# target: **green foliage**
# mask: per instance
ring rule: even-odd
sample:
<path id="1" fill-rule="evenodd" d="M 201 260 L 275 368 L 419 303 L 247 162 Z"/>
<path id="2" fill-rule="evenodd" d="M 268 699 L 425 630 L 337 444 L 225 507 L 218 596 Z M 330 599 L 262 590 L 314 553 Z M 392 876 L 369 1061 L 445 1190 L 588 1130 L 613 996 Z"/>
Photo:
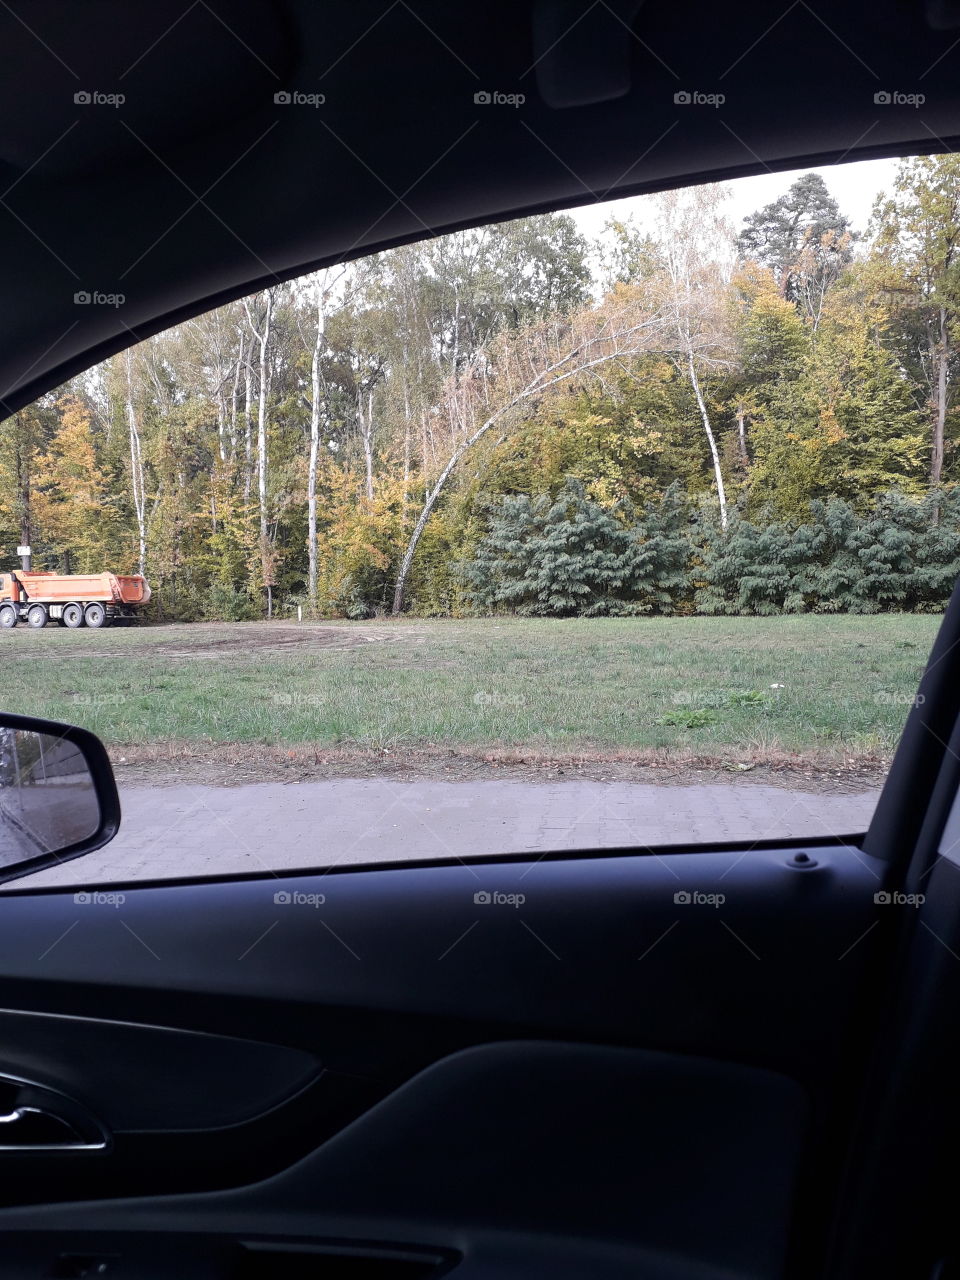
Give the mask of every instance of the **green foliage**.
<path id="1" fill-rule="evenodd" d="M 903 163 L 891 196 L 878 202 L 872 240 L 853 261 L 848 223 L 819 176 L 807 175 L 746 221 L 732 278 L 724 232 L 701 225 L 723 193 L 676 194 L 654 206 L 655 223 L 610 222 L 602 245 L 590 245 L 567 214 L 533 217 L 408 245 L 270 292 L 272 323 L 262 366 L 259 341 L 266 300 L 232 304 L 143 343 L 0 424 L 0 568 L 13 564 L 16 543 L 29 541 L 42 568 L 136 570 L 142 553 L 154 594 L 150 617 L 190 620 L 294 615 L 298 604 L 311 616 L 372 617 L 391 611 L 398 572 L 426 502 L 430 510 L 407 577 L 406 607 L 420 616 L 460 616 L 477 609 L 542 615 L 917 610 L 940 607 L 957 570 L 955 484 L 960 477 L 960 355 L 960 159 L 941 155 Z M 587 361 L 582 335 L 615 327 L 617 314 L 649 321 L 649 342 Z M 528 374 L 579 355 L 585 366 L 523 398 Z M 731 515 L 726 534 L 717 529 L 718 484 L 698 392 L 713 432 Z M 682 291 L 684 346 L 671 319 L 681 265 L 695 287 Z M 309 552 L 308 491 L 315 492 L 315 557 Z"/>
<path id="2" fill-rule="evenodd" d="M 673 710 L 660 718 L 659 723 L 665 726 L 679 727 L 689 729 L 702 728 L 716 723 L 718 718 L 714 712 L 708 709 L 700 708 Z"/>
<path id="3" fill-rule="evenodd" d="M 945 494 L 929 494 L 916 501 L 895 490 L 878 497 L 865 515 L 859 515 L 851 504 L 840 499 L 812 503 L 808 520 L 801 524 L 773 521 L 761 527 L 736 513 L 725 536 L 705 524 L 702 528 L 702 584 L 696 593 L 697 612 L 765 615 L 811 611 L 866 613 L 937 610 L 944 606 L 960 573 L 960 490 Z"/>
<path id="4" fill-rule="evenodd" d="M 741 254 L 758 262 L 772 270 L 785 297 L 798 301 L 811 279 L 816 287 L 826 277 L 835 276 L 850 259 L 849 223 L 830 194 L 822 177 L 815 173 L 808 173 L 795 180 L 787 193 L 746 219 L 738 240 Z"/>
<path id="5" fill-rule="evenodd" d="M 591 616 L 672 611 L 675 595 L 682 588 L 689 544 L 685 535 L 686 514 L 683 502 L 675 487 L 649 510 L 646 522 L 630 527 L 624 521 L 624 510 L 606 510 L 586 496 L 582 482 L 569 478 L 553 501 L 547 494 L 534 498 L 524 495 L 503 498 L 491 516 L 488 532 L 480 542 L 474 559 L 463 566 L 469 597 L 476 608 L 493 611 L 508 610 L 527 616 Z"/>
<path id="6" fill-rule="evenodd" d="M 204 620 L 233 622 L 256 620 L 262 615 L 259 602 L 254 600 L 246 593 L 237 588 L 213 581 L 206 594 L 203 610 Z"/>

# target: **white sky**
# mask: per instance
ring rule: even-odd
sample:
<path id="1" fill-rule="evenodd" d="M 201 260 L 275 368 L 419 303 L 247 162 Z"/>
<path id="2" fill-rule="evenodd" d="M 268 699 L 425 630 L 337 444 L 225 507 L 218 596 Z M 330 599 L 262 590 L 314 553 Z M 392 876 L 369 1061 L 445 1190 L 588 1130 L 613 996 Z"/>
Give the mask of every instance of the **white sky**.
<path id="1" fill-rule="evenodd" d="M 893 159 L 855 162 L 847 164 L 767 174 L 735 180 L 727 184 L 731 191 L 731 198 L 725 206 L 725 212 L 737 232 L 741 229 L 743 218 L 773 201 L 786 192 L 795 179 L 803 173 L 814 171 L 822 175 L 830 192 L 837 200 L 842 212 L 850 218 L 855 231 L 865 232 L 875 196 L 882 190 L 891 189 L 899 161 Z M 621 219 L 631 214 L 642 226 L 644 219 L 644 203 L 647 198 L 640 196 L 579 208 L 570 211 L 584 234 L 594 238 L 601 233 L 604 224 L 611 215 Z"/>

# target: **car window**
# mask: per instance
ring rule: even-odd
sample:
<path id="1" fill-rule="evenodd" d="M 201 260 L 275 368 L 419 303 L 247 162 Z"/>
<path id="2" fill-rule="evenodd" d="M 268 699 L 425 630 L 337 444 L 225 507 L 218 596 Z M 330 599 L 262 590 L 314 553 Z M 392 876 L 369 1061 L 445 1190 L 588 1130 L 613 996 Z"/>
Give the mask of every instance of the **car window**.
<path id="1" fill-rule="evenodd" d="M 19 570 L 18 601 L 0 612 L 5 709 L 81 724 L 105 739 L 117 773 L 125 813 L 120 837 L 96 855 L 31 877 L 30 884 L 227 873 L 486 854 L 844 835 L 865 830 L 960 562 L 952 370 L 958 318 L 935 285 L 950 265 L 938 253 L 939 192 L 957 188 L 960 160 L 948 156 L 775 175 L 512 221 L 399 248 L 236 301 L 121 352 L 0 424 L 0 589 Z"/>

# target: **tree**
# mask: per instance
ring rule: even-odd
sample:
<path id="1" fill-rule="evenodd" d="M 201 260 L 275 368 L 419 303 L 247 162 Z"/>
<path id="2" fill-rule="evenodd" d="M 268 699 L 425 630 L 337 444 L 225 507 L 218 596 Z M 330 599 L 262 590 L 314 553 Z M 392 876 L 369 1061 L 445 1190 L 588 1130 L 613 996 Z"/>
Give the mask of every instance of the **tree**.
<path id="1" fill-rule="evenodd" d="M 751 259 L 771 269 L 783 297 L 803 306 L 816 329 L 825 294 L 852 258 L 852 237 L 849 224 L 819 173 L 810 172 L 798 178 L 783 196 L 746 218 L 737 240 L 737 247 L 742 258 Z"/>
<path id="2" fill-rule="evenodd" d="M 261 296 L 261 312 L 255 321 L 251 304 L 246 298 L 243 304 L 252 337 L 259 350 L 256 466 L 259 510 L 261 575 L 267 598 L 267 617 L 272 617 L 272 599 L 274 580 L 274 560 L 268 529 L 267 489 L 269 468 L 266 415 L 270 384 L 269 344 L 275 297 L 274 291 L 268 288 Z"/>
<path id="3" fill-rule="evenodd" d="M 7 533 L 7 539 L 12 543 L 31 545 L 35 540 L 34 495 L 35 475 L 38 456 L 55 427 L 56 414 L 50 397 L 27 407 L 0 424 L 0 529 Z"/>
<path id="4" fill-rule="evenodd" d="M 705 374 L 729 366 L 731 339 L 724 296 L 728 279 L 723 258 L 724 244 L 730 237 L 719 210 L 726 193 L 716 185 L 664 193 L 656 198 L 658 216 L 656 238 L 663 267 L 660 290 L 663 310 L 669 318 L 665 347 L 692 388 L 710 453 L 718 502 L 721 529 L 726 529 L 728 517 L 726 491 L 719 450 L 703 383 Z"/>
<path id="5" fill-rule="evenodd" d="M 879 201 L 875 212 L 878 253 L 888 268 L 885 284 L 899 304 L 900 317 L 904 324 L 904 343 L 917 363 L 927 387 L 931 427 L 929 477 L 932 488 L 940 485 L 944 466 L 946 421 L 953 402 L 957 368 L 957 331 L 960 320 L 960 157 L 951 154 L 904 161 L 900 166 L 892 198 Z"/>
<path id="6" fill-rule="evenodd" d="M 115 509 L 109 495 L 108 480 L 97 454 L 90 411 L 76 396 L 66 396 L 59 403 L 60 426 L 50 441 L 47 451 L 37 459 L 34 484 L 34 504 L 37 523 L 46 541 L 55 548 L 68 571 L 83 573 L 97 572 L 102 569 L 111 549 Z"/>
<path id="7" fill-rule="evenodd" d="M 482 352 L 467 370 L 447 383 L 446 395 L 466 429 L 434 482 L 428 487 L 417 523 L 411 533 L 397 576 L 392 613 L 402 611 L 406 582 L 417 546 L 436 503 L 463 456 L 491 430 L 563 383 L 583 381 L 605 364 L 649 351 L 663 327 L 660 313 L 650 313 L 636 291 L 623 286 L 601 308 L 588 308 L 566 319 L 533 326 L 502 337 L 488 352 Z"/>
<path id="8" fill-rule="evenodd" d="M 553 500 L 545 495 L 532 499 L 525 495 L 504 498 L 490 516 L 489 527 L 474 556 L 462 569 L 473 604 L 490 611 L 504 608 L 526 616 L 589 616 L 670 611 L 675 597 L 685 584 L 685 567 L 691 549 L 685 536 L 686 514 L 678 493 L 672 490 L 656 512 L 651 512 L 650 527 L 626 524 L 630 511 L 608 511 L 587 498 L 582 482 L 569 478 Z"/>
<path id="9" fill-rule="evenodd" d="M 345 268 L 334 271 L 327 270 L 319 273 L 315 283 L 315 326 L 311 357 L 311 381 L 310 426 L 307 492 L 308 514 L 308 592 L 311 609 L 315 611 L 317 602 L 317 473 L 320 443 L 320 427 L 327 401 L 323 376 L 322 358 L 325 348 L 326 321 L 332 293 L 344 277 Z"/>
<path id="10" fill-rule="evenodd" d="M 885 341 L 889 325 L 889 310 L 871 292 L 869 280 L 853 273 L 831 294 L 816 343 L 805 351 L 797 376 L 776 385 L 756 417 L 753 431 L 754 457 L 748 481 L 748 499 L 752 511 L 773 510 L 779 515 L 796 516 L 815 498 L 843 497 L 862 508 L 876 495 L 896 486 L 917 492 L 923 480 L 923 425 L 898 362 Z"/>
<path id="11" fill-rule="evenodd" d="M 138 571 L 142 576 L 146 571 L 147 536 L 145 482 L 140 433 L 134 399 L 133 368 L 133 351 L 128 348 L 124 355 L 126 398 L 126 410 L 129 434 L 130 466 L 132 494 L 137 525 L 138 539 Z"/>

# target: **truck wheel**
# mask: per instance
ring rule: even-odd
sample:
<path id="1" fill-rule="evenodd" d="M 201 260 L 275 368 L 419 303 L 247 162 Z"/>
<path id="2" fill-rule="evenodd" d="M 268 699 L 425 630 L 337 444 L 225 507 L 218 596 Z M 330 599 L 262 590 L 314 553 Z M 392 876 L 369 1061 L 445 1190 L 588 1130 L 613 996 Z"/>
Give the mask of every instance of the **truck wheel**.
<path id="1" fill-rule="evenodd" d="M 76 603 L 71 603 L 64 606 L 62 613 L 62 621 L 65 626 L 72 629 L 81 627 L 83 625 L 84 617 L 82 606 Z"/>
<path id="2" fill-rule="evenodd" d="M 27 620 L 28 626 L 34 629 L 40 629 L 46 626 L 48 621 L 48 614 L 46 608 L 42 605 L 37 604 L 30 607 L 27 612 Z"/>
<path id="3" fill-rule="evenodd" d="M 103 605 L 98 603 L 87 604 L 84 614 L 86 625 L 91 628 L 98 628 L 102 627 L 106 624 L 107 618 L 106 611 Z"/>
<path id="4" fill-rule="evenodd" d="M 18 616 L 17 611 L 14 606 L 7 604 L 0 607 L 0 628 L 10 629 L 16 626 L 18 621 Z"/>

